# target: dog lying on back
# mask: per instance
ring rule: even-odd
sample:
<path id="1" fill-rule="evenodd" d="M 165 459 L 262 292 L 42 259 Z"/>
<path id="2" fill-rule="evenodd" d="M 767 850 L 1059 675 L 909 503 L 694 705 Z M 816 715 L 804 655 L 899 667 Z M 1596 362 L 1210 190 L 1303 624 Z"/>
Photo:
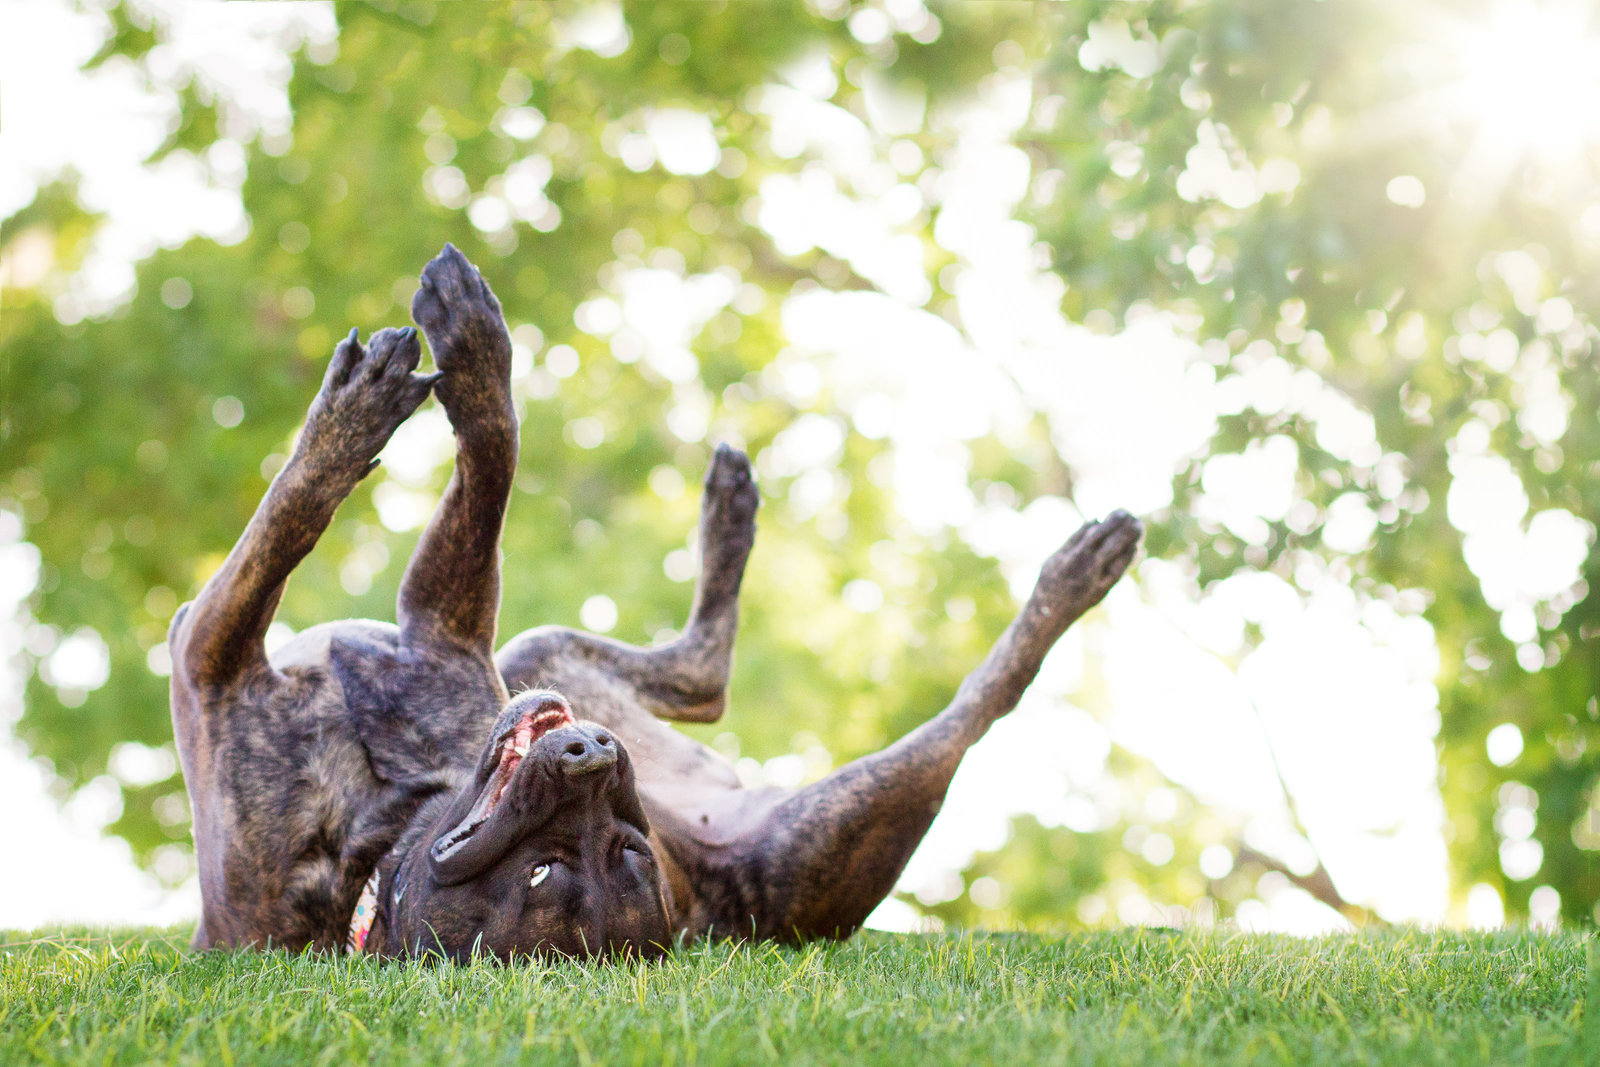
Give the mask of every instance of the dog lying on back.
<path id="1" fill-rule="evenodd" d="M 337 347 L 294 449 L 223 566 L 176 616 L 171 630 L 173 726 L 192 805 L 203 909 L 196 946 L 348 947 L 381 955 L 662 954 L 680 935 L 799 939 L 849 936 L 888 893 L 938 810 L 962 754 L 1015 705 L 1063 630 L 1102 598 L 1134 558 L 1142 530 L 1125 512 L 1085 526 L 1046 562 L 1032 597 L 947 707 L 897 742 L 800 789 L 743 788 L 726 761 L 659 720 L 714 722 L 723 712 L 744 567 L 752 547 L 758 496 L 745 455 L 719 445 L 707 473 L 700 530 L 701 566 L 687 627 L 675 642 L 647 650 L 565 628 L 536 628 L 494 650 L 500 583 L 498 546 L 519 449 L 509 378 L 510 345 L 498 301 L 475 268 L 450 245 L 424 269 L 411 312 L 427 338 L 437 371 L 420 375 L 416 329 L 381 329 L 363 348 L 355 331 Z M 263 639 L 287 580 L 396 429 L 432 393 L 445 408 L 458 448 L 453 477 L 405 572 L 394 624 L 347 620 L 309 628 L 269 656 Z"/>

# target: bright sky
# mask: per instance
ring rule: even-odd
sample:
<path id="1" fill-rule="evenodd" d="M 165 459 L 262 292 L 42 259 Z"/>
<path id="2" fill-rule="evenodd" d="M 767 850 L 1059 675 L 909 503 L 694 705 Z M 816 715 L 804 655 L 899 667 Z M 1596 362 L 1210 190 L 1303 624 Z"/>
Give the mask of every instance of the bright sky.
<path id="1" fill-rule="evenodd" d="M 952 529 L 1000 562 L 1020 598 L 1045 558 L 1081 520 L 1120 506 L 1144 513 L 1169 503 L 1171 475 L 1207 446 L 1219 412 L 1302 410 L 1317 423 L 1319 444 L 1353 465 L 1399 471 L 1374 438 L 1371 417 L 1306 369 L 1295 370 L 1268 347 L 1248 355 L 1245 373 L 1224 382 L 1184 324 L 1152 311 L 1109 336 L 1061 317 L 1059 280 L 1035 268 L 1033 231 L 1010 216 L 1030 183 L 1028 158 L 1008 142 L 1031 108 L 1029 79 L 1005 67 L 985 81 L 980 99 L 945 117 L 961 134 L 945 170 L 935 239 L 951 253 L 961 330 L 924 307 L 932 291 L 911 222 L 923 208 L 920 150 L 900 138 L 926 121 L 926 103 L 869 84 L 868 122 L 826 102 L 835 85 L 826 64 L 803 60 L 758 94 L 776 143 L 812 160 L 762 183 L 757 220 L 786 254 L 821 247 L 879 286 L 878 293 L 812 291 L 787 298 L 782 315 L 789 343 L 770 370 L 780 388 L 805 403 L 826 380 L 856 431 L 893 444 L 893 485 L 907 519 L 919 530 Z M 1467 914 L 1450 912 L 1433 739 L 1438 726 L 1437 650 L 1416 594 L 1388 602 L 1357 599 L 1340 574 L 1307 560 L 1293 585 L 1269 574 L 1241 573 L 1202 594 L 1178 565 L 1149 559 L 1052 656 L 1020 709 L 971 752 L 901 886 L 931 903 L 961 889 L 951 876 L 978 851 L 1002 846 L 1013 813 L 1087 831 L 1104 824 L 1124 801 L 1105 764 L 1112 741 L 1148 757 L 1175 782 L 1246 820 L 1248 843 L 1305 868 L 1312 852 L 1291 828 L 1272 753 L 1341 892 L 1392 920 L 1499 922 L 1499 896 L 1487 885 L 1472 890 Z M 6 93 L 0 132 L 0 216 L 28 202 L 36 183 L 71 165 L 84 176 L 84 199 L 111 219 L 79 286 L 56 307 L 69 320 L 125 299 L 137 258 L 196 233 L 233 241 L 248 226 L 237 197 L 244 155 L 236 143 L 149 169 L 139 162 L 160 139 L 172 102 L 138 88 L 127 70 L 76 71 L 99 43 L 101 18 L 57 0 L 1 0 L 0 69 L 29 93 Z M 62 807 L 46 795 L 47 777 L 0 724 L 0 806 L 15 814 L 12 849 L 42 857 L 31 880 L 0 888 L 0 928 L 59 922 L 175 921 L 198 914 L 195 885 L 167 893 L 101 830 L 120 808 L 120 783 L 162 773 L 172 753 L 124 745 L 112 769 Z M 1527 497 L 1510 466 L 1487 451 L 1487 433 L 1457 443 L 1448 508 L 1508 635 L 1524 633 L 1536 607 L 1570 590 L 1594 528 L 1564 511 L 1527 516 Z M 325 5 L 171 5 L 175 42 L 154 60 L 166 69 L 194 69 L 227 103 L 226 133 L 238 142 L 287 130 L 285 48 L 305 38 L 331 48 L 334 21 Z M 736 278 L 685 275 L 670 259 L 632 267 L 579 312 L 579 325 L 674 383 L 673 431 L 688 440 L 706 436 L 709 407 L 688 342 L 713 314 L 744 299 Z M 1264 538 L 1267 521 L 1295 518 L 1296 445 L 1283 437 L 1205 462 L 1201 508 L 1246 544 Z M 1077 477 L 1076 502 L 978 500 L 966 486 L 967 441 L 989 432 L 1011 440 L 1036 409 Z M 408 530 L 424 519 L 433 501 L 413 488 L 450 455 L 447 426 L 419 416 L 391 444 L 377 500 L 385 526 Z M 691 111 L 660 109 L 611 144 L 627 166 L 701 174 L 721 158 L 709 123 Z M 809 414 L 784 433 L 757 465 L 797 476 L 788 506 L 819 511 L 834 497 L 840 422 Z M 554 226 L 537 155 L 468 209 L 473 224 L 491 234 L 518 219 Z M 0 622 L 9 648 L 22 645 L 37 556 L 19 526 L 0 523 Z M 1206 151 L 1204 129 L 1183 188 L 1242 204 L 1299 179 L 1283 168 L 1236 172 Z M 1314 933 L 1343 921 L 1277 878 L 1238 914 L 1242 926 Z M 66 637 L 44 663 L 58 687 L 90 689 L 104 681 L 104 644 L 90 632 Z M 575 365 L 528 326 L 517 331 L 519 389 L 549 393 Z M 605 7 L 567 28 L 573 43 L 608 55 L 627 46 L 626 29 Z M 1354 497 L 1335 508 L 1329 541 L 1356 552 L 1370 542 L 1377 519 Z M 1167 922 L 1176 918 L 1133 892 L 1087 903 L 1084 917 Z M 1080 59 L 1136 69 L 1147 45 L 1109 27 Z M 1152 830 L 1126 842 L 1155 863 L 1172 853 L 1158 825 L 1167 798 L 1151 798 Z M 21 670 L 13 658 L 0 665 L 0 723 L 20 715 Z M 1105 684 L 1100 718 L 1069 701 L 1092 662 Z M 805 771 L 788 755 L 741 772 L 784 783 Z M 615 624 L 615 605 L 598 596 L 584 606 L 584 623 L 602 631 Z M 888 902 L 871 924 L 906 929 L 911 909 Z M 921 5 L 897 3 L 896 17 L 929 32 Z M 442 200 L 459 194 L 442 165 L 428 186 Z M 1544 433 L 1567 417 L 1558 393 L 1543 409 Z M 542 119 L 523 107 L 504 116 L 533 135 Z M 358 559 L 345 572 L 346 585 L 371 579 Z M 1207 853 L 1207 874 L 1225 872 L 1227 856 Z M 1501 729 L 1500 756 L 1522 743 Z M 1245 645 L 1246 624 L 1260 627 L 1260 645 Z M 858 37 L 887 30 L 852 19 Z M 849 591 L 869 607 L 875 589 Z"/>

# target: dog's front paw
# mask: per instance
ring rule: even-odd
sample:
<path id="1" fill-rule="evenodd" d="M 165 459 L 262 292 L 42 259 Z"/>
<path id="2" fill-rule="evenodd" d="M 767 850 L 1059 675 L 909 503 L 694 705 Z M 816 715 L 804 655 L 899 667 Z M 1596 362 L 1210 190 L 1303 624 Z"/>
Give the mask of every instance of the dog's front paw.
<path id="1" fill-rule="evenodd" d="M 439 376 L 413 373 L 421 358 L 415 328 L 385 329 L 372 336 L 364 349 L 355 329 L 337 346 L 318 395 L 309 412 L 301 446 L 320 460 L 340 469 L 365 474 L 400 423 L 410 416 L 428 395 Z"/>
<path id="2" fill-rule="evenodd" d="M 1142 524 L 1128 512 L 1118 509 L 1102 520 L 1085 524 L 1065 544 L 1044 563 L 1034 596 L 1045 605 L 1075 617 L 1097 605 L 1127 569 L 1137 553 L 1143 532 Z"/>
<path id="3" fill-rule="evenodd" d="M 504 393 L 509 389 L 510 343 L 499 302 L 477 269 L 453 245 L 447 244 L 442 252 L 425 266 L 412 305 L 412 316 L 426 336 L 436 365 L 445 375 L 441 396 L 443 400 L 466 399 L 485 392 Z"/>

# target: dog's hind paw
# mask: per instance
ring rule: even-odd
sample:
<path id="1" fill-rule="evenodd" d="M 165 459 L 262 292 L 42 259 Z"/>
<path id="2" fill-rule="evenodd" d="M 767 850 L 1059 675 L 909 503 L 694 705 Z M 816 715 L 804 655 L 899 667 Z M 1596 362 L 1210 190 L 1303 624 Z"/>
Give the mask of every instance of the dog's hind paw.
<path id="1" fill-rule="evenodd" d="M 704 508 L 709 522 L 728 532 L 751 528 L 759 503 L 759 496 L 749 459 L 744 453 L 722 442 L 716 448 L 704 480 Z"/>
<path id="2" fill-rule="evenodd" d="M 1137 554 L 1143 532 L 1141 521 L 1120 508 L 1102 520 L 1085 524 L 1043 566 L 1034 595 L 1046 605 L 1076 617 L 1098 604 L 1127 569 Z"/>

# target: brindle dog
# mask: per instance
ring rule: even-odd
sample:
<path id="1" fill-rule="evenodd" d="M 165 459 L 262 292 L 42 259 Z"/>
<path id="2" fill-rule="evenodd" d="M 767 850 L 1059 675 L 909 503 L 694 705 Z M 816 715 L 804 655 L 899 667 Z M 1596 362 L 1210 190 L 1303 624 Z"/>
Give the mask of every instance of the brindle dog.
<path id="1" fill-rule="evenodd" d="M 172 716 L 192 805 L 203 905 L 196 945 L 340 948 L 368 880 L 372 929 L 361 950 L 382 955 L 660 954 L 678 937 L 711 934 L 788 940 L 849 936 L 887 894 L 935 815 L 963 753 L 1014 706 L 1062 631 L 1103 597 L 1134 558 L 1142 529 L 1123 511 L 1081 529 L 1047 561 L 1031 598 L 948 707 L 895 743 L 800 789 L 744 788 L 722 758 L 658 720 L 713 722 L 723 713 L 743 570 L 752 547 L 758 496 L 745 455 L 719 445 L 707 473 L 700 529 L 701 569 L 686 630 L 673 643 L 647 650 L 559 627 L 529 630 L 493 654 L 500 585 L 498 546 L 519 446 L 509 382 L 510 345 L 498 302 L 473 265 L 450 246 L 425 268 L 412 308 L 439 369 L 422 376 L 415 329 L 379 331 L 363 349 L 354 330 L 337 348 L 292 454 L 226 562 L 172 624 Z M 286 582 L 394 431 L 432 391 L 450 419 L 458 449 L 454 475 L 402 578 L 395 625 L 349 620 L 311 627 L 269 656 L 263 639 Z"/>

